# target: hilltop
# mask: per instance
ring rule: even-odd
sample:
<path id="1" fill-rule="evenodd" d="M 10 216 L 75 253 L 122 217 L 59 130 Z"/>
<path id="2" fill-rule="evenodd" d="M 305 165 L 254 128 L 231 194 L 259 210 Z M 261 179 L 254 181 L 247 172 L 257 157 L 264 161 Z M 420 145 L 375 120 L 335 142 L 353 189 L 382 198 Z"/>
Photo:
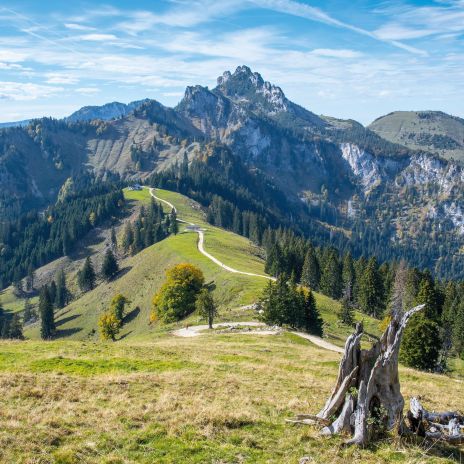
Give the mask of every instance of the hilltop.
<path id="1" fill-rule="evenodd" d="M 423 150 L 447 159 L 453 159 L 460 162 L 464 161 L 464 120 L 458 117 L 452 116 L 439 111 L 397 111 L 378 118 L 367 127 L 383 138 L 390 141 L 415 150 Z"/>

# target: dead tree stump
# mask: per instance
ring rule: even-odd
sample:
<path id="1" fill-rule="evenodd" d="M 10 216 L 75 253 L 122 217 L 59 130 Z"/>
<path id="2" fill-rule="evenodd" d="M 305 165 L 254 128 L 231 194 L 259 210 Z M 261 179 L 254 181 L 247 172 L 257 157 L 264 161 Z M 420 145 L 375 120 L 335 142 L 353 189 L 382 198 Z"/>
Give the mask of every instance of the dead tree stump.
<path id="1" fill-rule="evenodd" d="M 360 343 L 363 332 L 362 324 L 358 324 L 355 331 L 346 341 L 344 354 L 340 364 L 337 381 L 331 395 L 322 409 L 316 416 L 307 415 L 300 415 L 288 422 L 325 425 L 320 432 L 325 435 L 331 435 L 345 432 L 353 436 L 346 444 L 355 444 L 359 446 L 365 446 L 378 434 L 397 427 L 400 433 L 403 427 L 403 414 L 404 400 L 400 390 L 400 385 L 398 371 L 398 360 L 400 344 L 403 332 L 410 317 L 425 306 L 419 305 L 402 315 L 396 314 L 380 339 L 374 343 L 369 350 L 361 349 Z"/>

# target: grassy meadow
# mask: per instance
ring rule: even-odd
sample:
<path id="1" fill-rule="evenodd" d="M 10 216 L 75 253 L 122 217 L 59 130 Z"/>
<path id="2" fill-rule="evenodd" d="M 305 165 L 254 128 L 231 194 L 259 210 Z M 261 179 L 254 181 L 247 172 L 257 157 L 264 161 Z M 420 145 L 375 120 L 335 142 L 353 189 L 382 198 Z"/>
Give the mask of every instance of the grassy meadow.
<path id="1" fill-rule="evenodd" d="M 0 417 L 0 462 L 9 463 L 298 463 L 300 458 L 308 455 L 314 463 L 344 463 L 349 462 L 386 463 L 459 462 L 459 450 L 451 448 L 399 441 L 382 441 L 369 449 L 342 448 L 343 438 L 320 438 L 315 427 L 288 425 L 284 419 L 301 412 L 315 413 L 321 408 L 335 381 L 340 355 L 319 348 L 290 334 L 268 336 L 215 334 L 185 340 L 160 331 L 152 336 L 112 343 L 79 342 L 67 340 L 44 342 L 0 342 L 0 391 L 2 402 Z M 430 409 L 463 409 L 462 383 L 449 381 L 447 377 L 400 369 L 404 397 L 423 393 L 423 403 Z"/>

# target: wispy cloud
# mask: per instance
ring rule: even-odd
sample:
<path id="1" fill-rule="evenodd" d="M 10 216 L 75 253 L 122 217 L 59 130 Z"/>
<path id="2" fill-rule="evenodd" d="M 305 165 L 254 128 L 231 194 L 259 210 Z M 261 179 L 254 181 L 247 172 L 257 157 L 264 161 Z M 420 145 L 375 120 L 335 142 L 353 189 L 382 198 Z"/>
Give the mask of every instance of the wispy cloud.
<path id="1" fill-rule="evenodd" d="M 375 32 L 378 36 L 386 40 L 401 40 L 414 39 L 437 35 L 459 33 L 464 32 L 464 2 L 443 2 L 430 6 L 419 7 L 411 5 L 405 5 L 398 7 L 387 7 L 377 11 L 392 19 L 385 24 L 378 28 Z"/>
<path id="2" fill-rule="evenodd" d="M 65 23 L 64 25 L 67 29 L 81 31 L 91 31 L 96 29 L 93 27 L 88 26 L 80 24 L 74 23 Z"/>
<path id="3" fill-rule="evenodd" d="M 48 97 L 62 91 L 63 89 L 58 87 L 41 85 L 29 83 L 7 82 L 0 82 L 0 100 L 26 101 L 31 100 L 35 100 L 39 98 Z"/>
<path id="4" fill-rule="evenodd" d="M 292 0 L 250 0 L 255 4 L 263 8 L 271 9 L 278 12 L 300 17 L 310 20 L 319 22 L 336 27 L 345 29 L 370 38 L 387 43 L 397 48 L 420 55 L 427 55 L 427 52 L 403 43 L 397 40 L 382 37 L 377 33 L 348 23 L 337 19 L 328 14 L 319 8 Z"/>

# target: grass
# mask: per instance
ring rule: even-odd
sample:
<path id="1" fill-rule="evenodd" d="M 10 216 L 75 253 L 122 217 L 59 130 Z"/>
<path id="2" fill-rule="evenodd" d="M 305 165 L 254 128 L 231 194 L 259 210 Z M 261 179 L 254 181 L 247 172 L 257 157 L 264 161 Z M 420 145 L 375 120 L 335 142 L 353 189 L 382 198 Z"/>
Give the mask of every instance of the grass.
<path id="1" fill-rule="evenodd" d="M 0 302 L 4 309 L 9 312 L 14 313 L 18 312 L 23 311 L 24 307 L 25 300 L 17 297 L 14 292 L 12 287 L 9 287 L 0 292 Z M 30 302 L 34 307 L 38 305 L 38 298 L 39 297 L 35 296 L 30 298 Z"/>
<path id="2" fill-rule="evenodd" d="M 453 462 L 452 457 L 458 459 L 458 451 L 434 446 L 426 452 L 426 447 L 398 441 L 384 442 L 364 450 L 342 447 L 342 438 L 321 438 L 314 427 L 287 425 L 284 419 L 298 412 L 317 412 L 332 388 L 337 374 L 339 355 L 318 348 L 289 334 L 266 336 L 216 334 L 192 339 L 181 339 L 160 333 L 148 341 L 133 339 L 117 343 L 102 343 L 66 341 L 40 342 L 0 342 L 0 392 L 3 401 L 0 416 L 0 461 L 20 463 L 178 463 L 297 463 L 302 456 L 309 456 L 317 463 L 342 463 L 349 462 L 386 463 Z M 404 396 L 424 394 L 423 403 L 430 409 L 463 409 L 462 385 L 444 377 L 401 368 L 402 387 Z"/>

